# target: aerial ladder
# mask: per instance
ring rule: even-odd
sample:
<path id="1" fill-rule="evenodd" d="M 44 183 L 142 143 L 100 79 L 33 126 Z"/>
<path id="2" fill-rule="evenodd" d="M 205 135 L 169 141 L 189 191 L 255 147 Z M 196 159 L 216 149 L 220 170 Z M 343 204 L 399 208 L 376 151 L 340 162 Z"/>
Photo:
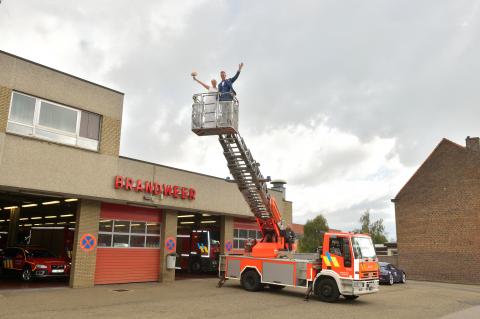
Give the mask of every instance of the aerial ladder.
<path id="1" fill-rule="evenodd" d="M 235 96 L 229 101 L 222 101 L 217 93 L 205 93 L 193 95 L 192 118 L 192 131 L 199 136 L 217 135 L 230 172 L 256 220 L 262 234 L 259 242 L 252 240 L 245 245 L 245 253 L 241 255 L 228 254 L 220 256 L 219 266 L 220 288 L 229 279 L 238 279 L 247 291 L 258 291 L 267 286 L 274 290 L 290 287 L 306 288 L 305 298 L 307 301 L 312 291 L 323 301 L 334 302 L 342 295 L 348 299 L 354 299 L 361 295 L 378 291 L 378 265 L 372 241 L 368 235 L 343 232 L 328 232 L 323 235 L 323 244 L 316 253 L 296 253 L 294 247 L 295 235 L 287 226 L 283 220 L 274 197 L 268 192 L 267 184 L 271 179 L 262 175 L 259 163 L 255 161 L 238 130 L 238 115 L 239 103 Z"/>
<path id="2" fill-rule="evenodd" d="M 294 247 L 295 233 L 286 225 L 278 208 L 275 198 L 268 193 L 267 183 L 271 179 L 263 176 L 260 170 L 260 164 L 254 160 L 253 156 L 238 132 L 238 109 L 239 103 L 235 96 L 231 101 L 219 101 L 216 93 L 194 94 L 194 100 L 192 122 L 192 131 L 201 136 L 208 135 L 218 135 L 229 170 L 255 218 L 263 236 L 259 242 L 247 243 L 247 251 L 254 257 L 274 258 L 278 256 L 279 252 L 292 251 Z"/>

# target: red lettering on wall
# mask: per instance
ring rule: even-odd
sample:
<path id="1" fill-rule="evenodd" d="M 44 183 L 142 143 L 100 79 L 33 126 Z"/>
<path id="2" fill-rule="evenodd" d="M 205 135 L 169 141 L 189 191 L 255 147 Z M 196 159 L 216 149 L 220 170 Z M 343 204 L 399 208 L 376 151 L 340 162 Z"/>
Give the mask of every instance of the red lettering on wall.
<path id="1" fill-rule="evenodd" d="M 162 187 L 161 186 L 159 183 L 155 182 L 154 185 L 154 195 L 160 195 L 162 191 Z"/>
<path id="2" fill-rule="evenodd" d="M 172 186 L 170 185 L 166 185 L 164 184 L 163 186 L 164 196 L 171 196 L 172 194 Z"/>
<path id="3" fill-rule="evenodd" d="M 189 199 L 191 200 L 195 200 L 196 193 L 195 189 L 191 188 L 189 190 Z"/>
<path id="4" fill-rule="evenodd" d="M 151 193 L 149 194 L 153 193 L 153 186 L 151 182 L 146 181 L 145 184 L 145 193 Z"/>
<path id="5" fill-rule="evenodd" d="M 142 191 L 143 193 L 143 189 L 142 180 L 140 179 L 138 179 L 136 183 L 135 191 L 140 192 L 138 191 Z"/>
<path id="6" fill-rule="evenodd" d="M 126 178 L 126 182 L 125 187 L 126 190 L 132 190 L 133 188 L 133 179 L 131 178 Z"/>
<path id="7" fill-rule="evenodd" d="M 115 181 L 114 185 L 115 189 L 117 189 L 122 188 L 123 184 L 123 177 L 121 176 L 117 176 L 115 177 Z"/>
<path id="8" fill-rule="evenodd" d="M 179 188 L 179 186 L 175 185 L 173 188 L 173 196 L 174 198 L 178 198 L 180 193 Z"/>
<path id="9" fill-rule="evenodd" d="M 133 178 L 117 175 L 114 179 L 114 189 L 124 189 L 130 191 L 142 192 L 157 195 L 157 196 L 163 194 L 166 198 L 166 196 L 170 196 L 174 198 L 181 198 L 182 200 L 186 199 L 193 200 L 196 198 L 196 192 L 194 188 L 189 188 L 181 186 L 168 184 L 159 184 L 158 182 L 148 181 L 143 181 L 140 179 L 134 180 Z"/>

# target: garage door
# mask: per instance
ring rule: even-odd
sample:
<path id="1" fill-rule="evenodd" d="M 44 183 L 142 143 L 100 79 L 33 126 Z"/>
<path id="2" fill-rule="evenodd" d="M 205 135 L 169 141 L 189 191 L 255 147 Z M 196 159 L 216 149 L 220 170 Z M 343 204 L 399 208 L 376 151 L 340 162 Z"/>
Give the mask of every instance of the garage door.
<path id="1" fill-rule="evenodd" d="M 158 281 L 160 270 L 160 232 L 161 210 L 109 204 L 102 204 L 99 229 L 95 280 L 95 284 L 105 284 L 139 282 Z"/>

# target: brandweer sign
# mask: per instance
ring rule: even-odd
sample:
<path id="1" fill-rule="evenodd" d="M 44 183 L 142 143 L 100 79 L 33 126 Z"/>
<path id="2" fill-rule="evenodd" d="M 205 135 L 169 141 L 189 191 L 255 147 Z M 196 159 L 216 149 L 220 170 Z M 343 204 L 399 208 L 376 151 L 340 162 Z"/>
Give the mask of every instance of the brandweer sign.
<path id="1" fill-rule="evenodd" d="M 123 189 L 128 191 L 141 192 L 148 194 L 157 195 L 163 194 L 164 197 L 170 196 L 170 197 L 184 200 L 186 199 L 191 200 L 195 200 L 196 192 L 194 188 L 189 188 L 181 186 L 175 185 L 166 184 L 162 184 L 155 182 L 147 181 L 143 181 L 140 179 L 135 179 L 128 177 L 120 176 L 115 176 L 114 185 L 115 189 Z"/>

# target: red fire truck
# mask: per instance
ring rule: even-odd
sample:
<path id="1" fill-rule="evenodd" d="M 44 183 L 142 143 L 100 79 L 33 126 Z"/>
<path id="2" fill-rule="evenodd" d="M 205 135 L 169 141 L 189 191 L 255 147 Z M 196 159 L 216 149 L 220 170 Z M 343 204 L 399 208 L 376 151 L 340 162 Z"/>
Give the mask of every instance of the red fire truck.
<path id="1" fill-rule="evenodd" d="M 177 253 L 179 256 L 177 264 L 177 268 L 188 271 L 192 273 L 204 273 L 217 271 L 220 249 L 220 242 L 212 238 L 212 231 L 204 229 L 202 230 L 194 230 L 188 233 L 183 233 L 177 234 Z"/>
<path id="2" fill-rule="evenodd" d="M 200 136 L 217 134 L 231 174 L 255 217 L 263 237 L 259 241 L 251 240 L 245 247 L 245 255 L 221 255 L 219 264 L 220 288 L 227 279 L 238 279 L 247 291 L 257 291 L 266 286 L 273 290 L 281 289 L 288 286 L 306 289 L 306 300 L 313 291 L 322 301 L 335 302 L 341 294 L 348 299 L 354 299 L 361 295 L 378 291 L 378 265 L 372 241 L 368 235 L 339 232 L 324 233 L 323 238 L 323 245 L 316 254 L 296 254 L 294 244 L 295 236 L 282 219 L 275 200 L 268 192 L 267 185 L 269 178 L 264 178 L 259 169 L 260 164 L 254 160 L 242 137 L 238 134 L 238 100 L 226 101 L 210 97 L 211 93 L 193 95 L 192 131 Z"/>

